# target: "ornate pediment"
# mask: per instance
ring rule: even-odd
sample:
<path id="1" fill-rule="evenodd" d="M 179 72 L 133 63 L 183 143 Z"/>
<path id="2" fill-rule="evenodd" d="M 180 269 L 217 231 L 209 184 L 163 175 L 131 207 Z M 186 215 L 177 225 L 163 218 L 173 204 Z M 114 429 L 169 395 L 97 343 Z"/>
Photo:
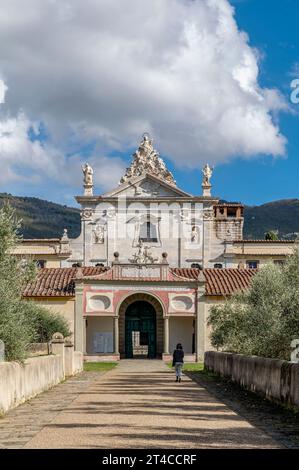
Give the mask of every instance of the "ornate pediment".
<path id="1" fill-rule="evenodd" d="M 130 166 L 126 170 L 125 175 L 121 178 L 120 183 L 121 184 L 131 180 L 132 178 L 140 176 L 145 173 L 150 174 L 159 178 L 171 185 L 176 185 L 176 183 L 171 172 L 167 169 L 165 163 L 160 157 L 158 152 L 154 149 L 153 144 L 153 140 L 145 132 L 137 150 L 133 155 L 133 159 Z"/>
<path id="2" fill-rule="evenodd" d="M 131 179 L 120 185 L 115 189 L 107 193 L 103 194 L 102 198 L 103 197 L 114 197 L 123 196 L 136 198 L 140 198 L 179 197 L 190 197 L 190 195 L 176 186 L 175 185 L 171 185 L 152 175 L 147 173 L 146 173 L 138 177 L 134 177 Z"/>

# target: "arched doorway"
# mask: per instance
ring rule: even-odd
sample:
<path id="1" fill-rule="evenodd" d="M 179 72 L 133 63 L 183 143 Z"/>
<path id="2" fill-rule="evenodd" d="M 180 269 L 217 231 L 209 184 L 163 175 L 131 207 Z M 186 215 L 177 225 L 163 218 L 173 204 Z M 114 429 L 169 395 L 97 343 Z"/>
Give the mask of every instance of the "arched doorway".
<path id="1" fill-rule="evenodd" d="M 142 301 L 135 301 L 128 306 L 125 313 L 125 354 L 126 358 L 155 358 L 157 353 L 156 348 L 157 341 L 156 334 L 156 312 L 154 307 L 149 302 L 140 300 Z"/>
<path id="2" fill-rule="evenodd" d="M 156 296 L 150 293 L 144 292 L 136 292 L 127 296 L 120 301 L 117 311 L 119 318 L 119 350 L 121 358 L 132 357 L 129 335 L 129 330 L 138 332 L 150 330 L 149 337 L 142 335 L 141 342 L 144 342 L 153 338 L 153 333 L 155 348 L 152 344 L 149 349 L 150 351 L 150 357 L 162 358 L 164 330 L 163 318 L 164 306 L 161 300 Z M 126 324 L 126 319 L 133 321 L 135 317 L 136 323 Z M 134 336 L 140 337 L 140 333 Z"/>

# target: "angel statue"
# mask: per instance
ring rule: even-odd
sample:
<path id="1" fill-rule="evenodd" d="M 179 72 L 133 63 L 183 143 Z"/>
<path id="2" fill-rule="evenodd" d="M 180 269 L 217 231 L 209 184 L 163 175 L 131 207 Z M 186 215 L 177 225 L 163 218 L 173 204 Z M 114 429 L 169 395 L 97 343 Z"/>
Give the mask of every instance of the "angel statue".
<path id="1" fill-rule="evenodd" d="M 206 186 L 210 186 L 210 180 L 212 176 L 213 172 L 213 168 L 210 167 L 208 163 L 207 163 L 202 170 L 203 176 L 203 185 Z"/>

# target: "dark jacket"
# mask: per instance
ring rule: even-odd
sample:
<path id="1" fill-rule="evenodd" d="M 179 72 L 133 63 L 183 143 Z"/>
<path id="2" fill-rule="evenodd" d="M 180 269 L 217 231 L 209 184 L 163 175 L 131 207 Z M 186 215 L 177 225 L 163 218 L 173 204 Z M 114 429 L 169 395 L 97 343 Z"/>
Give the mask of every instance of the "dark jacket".
<path id="1" fill-rule="evenodd" d="M 175 349 L 173 353 L 173 366 L 175 366 L 175 363 L 179 362 L 180 363 L 184 363 L 183 357 L 184 359 L 184 351 L 181 349 Z"/>

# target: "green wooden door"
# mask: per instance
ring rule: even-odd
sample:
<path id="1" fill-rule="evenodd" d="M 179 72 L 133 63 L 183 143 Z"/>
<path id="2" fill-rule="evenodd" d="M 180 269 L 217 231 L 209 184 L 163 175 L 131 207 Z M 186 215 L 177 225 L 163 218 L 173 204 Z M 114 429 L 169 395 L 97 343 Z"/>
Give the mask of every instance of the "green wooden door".
<path id="1" fill-rule="evenodd" d="M 127 308 L 125 320 L 125 346 L 126 358 L 133 358 L 133 332 L 138 332 L 143 342 L 143 344 L 148 346 L 148 358 L 156 358 L 156 313 L 154 307 L 149 303 L 142 301 L 136 301 Z"/>

